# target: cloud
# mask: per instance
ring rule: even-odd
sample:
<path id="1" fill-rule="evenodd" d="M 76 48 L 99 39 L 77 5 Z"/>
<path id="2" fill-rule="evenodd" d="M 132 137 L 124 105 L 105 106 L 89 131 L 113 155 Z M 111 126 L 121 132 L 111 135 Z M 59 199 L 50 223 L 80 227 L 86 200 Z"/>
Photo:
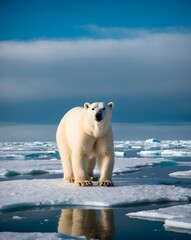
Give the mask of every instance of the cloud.
<path id="1" fill-rule="evenodd" d="M 191 47 L 191 34 L 178 33 L 151 33 L 144 35 L 141 34 L 134 38 L 116 39 L 87 39 L 66 41 L 66 40 L 55 41 L 41 40 L 25 42 L 13 41 L 4 41 L 0 42 L 0 100 L 11 101 L 9 100 L 44 99 L 59 98 L 61 99 L 86 96 L 101 96 L 108 95 L 115 96 L 132 95 L 151 96 L 155 95 L 159 96 L 167 94 L 190 94 L 191 66 L 190 68 L 191 57 L 190 53 Z"/>
<path id="2" fill-rule="evenodd" d="M 117 103 L 113 120 L 116 122 L 154 122 L 167 121 L 178 122 L 191 121 L 191 57 L 190 53 L 191 49 L 191 33 L 187 32 L 149 32 L 146 34 L 137 34 L 137 36 L 131 38 L 113 39 L 89 39 L 67 40 L 40 40 L 23 42 L 21 41 L 4 41 L 0 42 L 0 99 L 1 117 L 0 121 L 47 123 L 56 123 L 64 112 L 73 106 L 82 105 L 84 101 L 109 101 L 113 100 Z"/>
<path id="3" fill-rule="evenodd" d="M 86 24 L 88 25 L 76 26 L 76 29 L 79 29 L 89 33 L 91 35 L 96 38 L 114 38 L 118 39 L 125 38 L 134 38 L 142 36 L 145 36 L 151 33 L 151 30 L 150 30 L 143 28 L 133 28 L 115 27 L 101 27 L 95 24 Z"/>

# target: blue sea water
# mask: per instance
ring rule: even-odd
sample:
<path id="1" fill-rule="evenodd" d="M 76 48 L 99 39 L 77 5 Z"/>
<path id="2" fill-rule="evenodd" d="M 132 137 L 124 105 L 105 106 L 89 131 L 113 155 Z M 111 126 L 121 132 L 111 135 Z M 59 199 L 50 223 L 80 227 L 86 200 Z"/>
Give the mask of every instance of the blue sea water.
<path id="1" fill-rule="evenodd" d="M 125 215 L 130 212 L 154 209 L 171 206 L 177 203 L 166 203 L 156 204 L 152 203 L 147 205 L 143 204 L 127 206 L 122 206 L 118 208 L 95 208 L 76 206 L 75 208 L 71 206 L 25 208 L 3 211 L 0 212 L 0 232 L 55 232 L 66 233 L 70 235 L 81 236 L 85 236 L 89 239 L 167 239 L 179 239 L 184 240 L 191 239 L 190 233 L 164 230 L 163 222 L 155 221 L 149 221 L 130 218 Z M 120 152 L 125 158 L 137 157 L 141 158 L 140 151 L 156 151 L 172 151 L 164 158 L 172 161 L 152 166 L 146 166 L 141 168 L 137 171 L 117 174 L 113 175 L 113 182 L 122 180 L 130 184 L 151 184 L 173 185 L 182 187 L 191 188 L 191 179 L 181 178 L 173 178 L 169 176 L 170 173 L 178 171 L 185 171 L 191 169 L 191 156 L 183 154 L 186 152 L 191 152 L 191 141 L 166 141 L 158 142 L 154 140 L 150 142 L 140 141 L 121 141 L 115 142 L 115 150 L 116 154 Z M 4 162 L 8 163 L 20 160 L 24 161 L 33 160 L 38 160 L 42 161 L 59 159 L 59 155 L 57 149 L 56 144 L 51 142 L 39 142 L 21 143 L 15 142 L 13 143 L 0 143 L 0 163 Z M 0 181 L 28 180 L 35 179 L 62 178 L 62 173 L 51 173 L 44 171 L 40 172 L 31 172 L 27 174 L 21 174 L 15 170 L 12 174 L 10 170 L 7 174 L 3 173 L 0 178 Z M 181 152 L 182 156 L 178 156 L 176 151 Z M 152 155 L 157 158 L 162 155 Z"/>

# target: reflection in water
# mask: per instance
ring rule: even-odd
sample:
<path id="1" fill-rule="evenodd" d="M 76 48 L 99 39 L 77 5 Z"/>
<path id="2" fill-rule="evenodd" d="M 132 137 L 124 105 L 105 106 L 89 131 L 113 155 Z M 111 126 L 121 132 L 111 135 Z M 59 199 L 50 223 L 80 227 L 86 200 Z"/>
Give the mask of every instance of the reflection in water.
<path id="1" fill-rule="evenodd" d="M 61 214 L 58 225 L 58 232 L 61 233 L 65 233 L 69 235 L 77 237 L 82 236 L 86 236 L 87 240 L 92 238 L 97 239 L 102 239 L 107 240 L 112 239 L 112 237 L 114 233 L 114 217 L 113 210 L 111 209 L 102 209 L 98 211 L 97 211 L 93 209 L 62 209 Z M 96 214 L 96 212 L 98 213 L 100 214 Z"/>

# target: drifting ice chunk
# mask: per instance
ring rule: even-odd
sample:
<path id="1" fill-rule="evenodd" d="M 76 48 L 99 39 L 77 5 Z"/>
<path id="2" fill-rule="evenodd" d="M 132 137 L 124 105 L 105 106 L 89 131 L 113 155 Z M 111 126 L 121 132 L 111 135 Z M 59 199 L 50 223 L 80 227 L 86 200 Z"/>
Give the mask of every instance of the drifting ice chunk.
<path id="1" fill-rule="evenodd" d="M 146 157 L 146 156 L 149 157 L 160 157 L 161 155 L 161 151 L 157 151 L 159 150 L 155 151 L 143 151 L 136 153 L 139 155 Z"/>
<path id="2" fill-rule="evenodd" d="M 152 220 L 165 221 L 165 225 L 164 223 L 165 228 L 171 230 L 191 233 L 191 204 L 187 204 L 185 205 L 181 205 L 165 208 L 161 208 L 157 210 L 142 211 L 138 212 L 128 213 L 127 216 L 136 218 Z"/>
<path id="3" fill-rule="evenodd" d="M 161 141 L 157 139 L 148 139 L 144 142 L 149 143 L 160 143 Z"/>
<path id="4" fill-rule="evenodd" d="M 172 173 L 168 174 L 172 177 L 183 178 L 191 178 L 191 170 L 187 170 L 189 171 L 179 171 Z"/>
<path id="5" fill-rule="evenodd" d="M 125 152 L 117 151 L 114 152 L 115 157 L 125 157 Z"/>
<path id="6" fill-rule="evenodd" d="M 26 217 L 14 216 L 13 215 L 13 219 L 16 220 L 21 220 L 25 218 Z"/>
<path id="7" fill-rule="evenodd" d="M 139 146 L 134 145 L 136 146 L 132 145 L 131 148 L 134 149 L 139 149 L 143 147 Z"/>

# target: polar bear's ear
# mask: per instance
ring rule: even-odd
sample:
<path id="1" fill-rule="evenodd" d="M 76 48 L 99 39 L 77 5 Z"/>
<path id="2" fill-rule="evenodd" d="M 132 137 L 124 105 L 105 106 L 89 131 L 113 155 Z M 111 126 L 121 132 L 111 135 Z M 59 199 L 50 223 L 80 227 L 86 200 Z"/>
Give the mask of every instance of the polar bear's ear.
<path id="1" fill-rule="evenodd" d="M 85 104 L 84 102 L 84 108 L 87 109 L 90 107 L 90 103 L 86 102 Z"/>
<path id="2" fill-rule="evenodd" d="M 114 107 L 114 102 L 109 102 L 108 105 L 112 110 Z"/>

